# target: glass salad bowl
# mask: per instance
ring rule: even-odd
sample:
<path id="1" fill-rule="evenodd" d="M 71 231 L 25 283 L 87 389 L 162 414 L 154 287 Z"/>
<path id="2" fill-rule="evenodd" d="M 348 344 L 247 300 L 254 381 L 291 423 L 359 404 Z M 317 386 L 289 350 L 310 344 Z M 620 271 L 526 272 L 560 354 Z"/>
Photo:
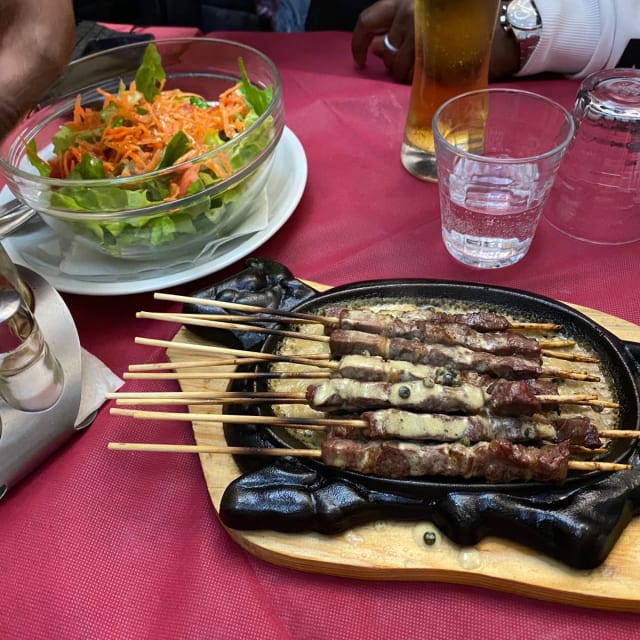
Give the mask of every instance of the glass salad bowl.
<path id="1" fill-rule="evenodd" d="M 260 196 L 269 177 L 276 146 L 285 125 L 280 76 L 272 60 L 257 50 L 236 42 L 207 38 L 178 38 L 118 47 L 71 62 L 41 103 L 27 114 L 0 146 L 0 169 L 12 194 L 21 202 L 33 209 L 62 237 L 88 245 L 109 256 L 136 261 L 196 256 L 210 244 L 228 236 L 261 205 Z"/>

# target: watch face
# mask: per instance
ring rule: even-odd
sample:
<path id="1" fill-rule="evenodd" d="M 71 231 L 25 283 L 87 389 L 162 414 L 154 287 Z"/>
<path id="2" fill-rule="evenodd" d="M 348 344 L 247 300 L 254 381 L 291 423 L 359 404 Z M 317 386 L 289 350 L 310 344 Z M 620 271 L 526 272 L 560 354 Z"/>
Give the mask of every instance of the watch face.
<path id="1" fill-rule="evenodd" d="M 531 0 L 512 0 L 508 5 L 506 11 L 506 17 L 509 24 L 514 28 L 522 30 L 534 30 L 540 26 L 539 15 L 535 6 Z"/>

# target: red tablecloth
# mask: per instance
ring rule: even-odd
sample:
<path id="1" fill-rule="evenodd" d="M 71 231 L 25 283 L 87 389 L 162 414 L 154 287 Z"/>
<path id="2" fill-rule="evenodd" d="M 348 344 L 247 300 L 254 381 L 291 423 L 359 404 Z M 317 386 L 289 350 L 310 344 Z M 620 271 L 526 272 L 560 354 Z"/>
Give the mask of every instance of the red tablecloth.
<path id="1" fill-rule="evenodd" d="M 107 441 L 193 442 L 189 423 L 139 423 L 110 415 L 106 404 L 91 427 L 62 448 L 0 501 L 0 639 L 105 638 L 193 639 L 212 638 L 236 639 L 447 638 L 563 639 L 640 637 L 635 615 L 580 609 L 482 589 L 438 583 L 368 582 L 302 573 L 258 560 L 232 542 L 219 523 L 209 498 L 197 456 L 122 455 L 106 450 Z M 274 59 L 282 74 L 287 124 L 302 141 L 308 157 L 309 180 L 299 208 L 279 233 L 255 253 L 287 264 L 296 275 L 333 285 L 361 279 L 393 277 L 451 278 L 517 287 L 592 307 L 640 324 L 638 245 L 598 247 L 569 239 L 542 222 L 528 257 L 511 268 L 489 272 L 468 269 L 451 260 L 441 243 L 436 185 L 419 183 L 402 168 L 398 153 L 410 89 L 390 82 L 376 60 L 366 72 L 354 70 L 347 33 L 268 34 L 224 34 L 256 46 Z M 132 363 L 164 360 L 163 350 L 133 345 L 135 336 L 172 338 L 174 326 L 134 318 L 141 309 L 176 309 L 176 305 L 157 303 L 151 293 L 106 298 L 64 295 L 77 323 L 83 345 L 120 374 Z M 578 83 L 567 80 L 522 81 L 521 85 L 571 105 Z M 240 263 L 219 274 L 174 289 L 187 294 L 241 267 Z M 129 382 L 124 390 L 151 388 L 150 384 Z"/>

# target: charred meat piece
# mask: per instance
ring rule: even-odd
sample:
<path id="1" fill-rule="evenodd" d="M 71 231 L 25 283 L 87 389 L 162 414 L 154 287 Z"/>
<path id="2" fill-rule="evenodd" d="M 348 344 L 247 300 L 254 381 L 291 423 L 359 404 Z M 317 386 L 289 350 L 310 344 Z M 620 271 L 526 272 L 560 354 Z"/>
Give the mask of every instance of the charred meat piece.
<path id="1" fill-rule="evenodd" d="M 381 335 L 391 338 L 402 338 L 420 341 L 425 343 L 449 346 L 464 346 L 475 351 L 484 351 L 501 355 L 521 355 L 532 358 L 539 357 L 541 350 L 537 340 L 518 333 L 501 331 L 481 332 L 468 325 L 450 320 L 449 322 L 435 323 L 415 316 L 416 312 L 401 314 L 397 316 L 376 313 L 371 311 L 341 310 L 339 317 L 339 329 L 354 330 Z"/>
<path id="2" fill-rule="evenodd" d="M 306 392 L 306 399 L 310 407 L 318 411 L 333 412 L 351 412 L 382 408 L 400 408 L 417 412 L 460 413 L 476 414 L 484 411 L 497 416 L 511 416 L 532 415 L 541 411 L 541 403 L 525 381 L 498 380 L 492 387 L 490 395 L 482 386 L 465 383 L 455 386 L 441 385 L 428 378 L 421 380 L 398 383 L 380 382 L 365 382 L 349 379 L 333 378 L 326 381 L 309 385 Z"/>
<path id="3" fill-rule="evenodd" d="M 435 413 L 419 414 L 398 409 L 387 409 L 362 413 L 361 417 L 368 426 L 363 430 L 366 436 L 372 439 L 432 440 L 442 442 L 452 442 L 460 440 L 475 442 L 502 439 L 514 442 L 529 442 L 539 440 L 555 441 L 557 433 L 552 424 L 544 420 L 515 417 L 495 417 L 483 415 L 468 416 L 439 414 Z"/>
<path id="4" fill-rule="evenodd" d="M 508 380 L 500 379 L 490 385 L 488 389 L 489 393 L 488 405 L 492 414 L 499 416 L 503 416 L 532 415 L 541 411 L 542 407 L 535 394 L 526 381 Z"/>
<path id="5" fill-rule="evenodd" d="M 569 442 L 537 448 L 513 443 L 503 440 L 495 440 L 468 446 L 458 443 L 434 445 L 425 445 L 417 443 L 379 440 L 363 441 L 335 438 L 322 441 L 322 460 L 330 466 L 388 478 L 399 478 L 433 476 L 458 476 L 464 478 L 482 477 L 490 482 L 537 481 L 561 484 L 565 481 L 568 472 Z"/>
<path id="6" fill-rule="evenodd" d="M 478 386 L 485 386 L 491 393 L 491 384 L 496 382 L 496 378 L 469 370 L 461 371 L 451 366 L 439 366 L 424 364 L 413 364 L 409 362 L 397 360 L 385 360 L 378 356 L 347 355 L 342 357 L 338 364 L 335 374 L 340 377 L 363 381 L 373 381 L 403 382 L 428 378 L 433 379 L 436 383 L 449 386 L 457 386 L 463 383 L 474 384 Z M 543 395 L 553 395 L 558 393 L 558 383 L 552 380 L 531 378 L 525 381 L 533 393 Z"/>
<path id="7" fill-rule="evenodd" d="M 356 354 L 378 356 L 388 360 L 402 360 L 417 364 L 428 364 L 440 366 L 452 366 L 462 370 L 471 370 L 509 379 L 519 379 L 538 378 L 541 372 L 541 359 L 533 359 L 520 356 L 502 356 L 489 353 L 473 351 L 461 346 L 451 347 L 422 343 L 401 338 L 390 338 L 358 331 L 336 330 L 330 334 L 330 350 L 334 357 Z"/>
<path id="8" fill-rule="evenodd" d="M 359 330 L 372 333 L 380 333 L 380 326 L 388 326 L 396 319 L 406 323 L 422 322 L 432 324 L 445 324 L 454 323 L 463 324 L 481 332 L 505 331 L 510 328 L 511 323 L 505 316 L 487 312 L 449 313 L 426 309 L 418 309 L 399 313 L 394 315 L 365 310 L 352 309 L 344 307 L 331 307 L 324 310 L 325 316 L 338 318 L 338 328 Z"/>
<path id="9" fill-rule="evenodd" d="M 572 444 L 594 449 L 602 445 L 597 428 L 587 417 L 581 416 L 576 416 L 569 418 L 558 418 L 551 421 L 557 433 L 556 440 L 565 440 Z"/>
<path id="10" fill-rule="evenodd" d="M 308 403 L 313 409 L 330 412 L 349 412 L 388 407 L 397 407 L 420 412 L 441 412 L 445 413 L 458 412 L 477 413 L 482 410 L 485 404 L 485 394 L 482 388 L 467 384 L 453 387 L 438 384 L 429 379 L 400 383 L 378 382 L 363 382 L 349 379 L 333 378 L 307 387 L 306 398 Z"/>
<path id="11" fill-rule="evenodd" d="M 365 412 L 360 416 L 366 424 L 366 428 L 341 431 L 342 437 L 363 436 L 373 439 L 431 440 L 441 442 L 451 442 L 462 440 L 471 442 L 488 441 L 496 439 L 517 442 L 545 441 L 556 443 L 568 440 L 570 444 L 593 448 L 601 447 L 601 443 L 596 426 L 585 417 L 580 416 L 549 421 L 540 417 L 500 417 L 483 415 L 463 416 L 440 414 L 419 414 L 398 409 L 388 409 Z"/>

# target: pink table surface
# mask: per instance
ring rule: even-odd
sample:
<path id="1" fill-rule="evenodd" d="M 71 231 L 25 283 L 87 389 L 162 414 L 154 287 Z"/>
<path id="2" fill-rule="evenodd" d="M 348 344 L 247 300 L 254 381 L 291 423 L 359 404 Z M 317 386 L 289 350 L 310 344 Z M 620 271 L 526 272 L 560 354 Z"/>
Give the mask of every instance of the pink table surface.
<path id="1" fill-rule="evenodd" d="M 477 588 L 437 583 L 363 581 L 303 573 L 260 561 L 232 542 L 216 518 L 196 455 L 154 455 L 108 452 L 108 441 L 193 442 L 190 424 L 177 422 L 144 423 L 110 415 L 107 403 L 92 426 L 49 458 L 45 464 L 10 491 L 0 503 L 0 632 L 1 640 L 53 638 L 246 639 L 440 638 L 555 639 L 640 637 L 636 615 L 575 608 Z M 638 244 L 618 247 L 599 247 L 568 239 L 543 222 L 529 254 L 519 265 L 489 273 L 461 267 L 448 256 L 440 240 L 437 186 L 416 181 L 402 168 L 398 154 L 410 88 L 391 83 L 376 60 L 366 72 L 353 69 L 348 33 L 296 34 L 240 33 L 221 34 L 256 46 L 274 59 L 282 74 L 287 124 L 303 143 L 308 158 L 309 178 L 303 199 L 292 217 L 277 235 L 254 253 L 287 264 L 297 276 L 335 285 L 361 279 L 403 277 L 447 278 L 517 287 L 592 307 L 640 324 Z M 172 338 L 174 326 L 134 318 L 137 310 L 177 309 L 177 305 L 156 302 L 149 293 L 107 298 L 64 295 L 75 318 L 83 345 L 120 374 L 132 363 L 164 360 L 162 350 L 134 345 L 134 336 Z M 532 80 L 519 83 L 570 106 L 578 83 L 567 80 Z M 172 290 L 188 294 L 242 267 L 238 263 L 222 272 Z M 158 389 L 158 384 L 128 382 L 123 390 Z"/>

